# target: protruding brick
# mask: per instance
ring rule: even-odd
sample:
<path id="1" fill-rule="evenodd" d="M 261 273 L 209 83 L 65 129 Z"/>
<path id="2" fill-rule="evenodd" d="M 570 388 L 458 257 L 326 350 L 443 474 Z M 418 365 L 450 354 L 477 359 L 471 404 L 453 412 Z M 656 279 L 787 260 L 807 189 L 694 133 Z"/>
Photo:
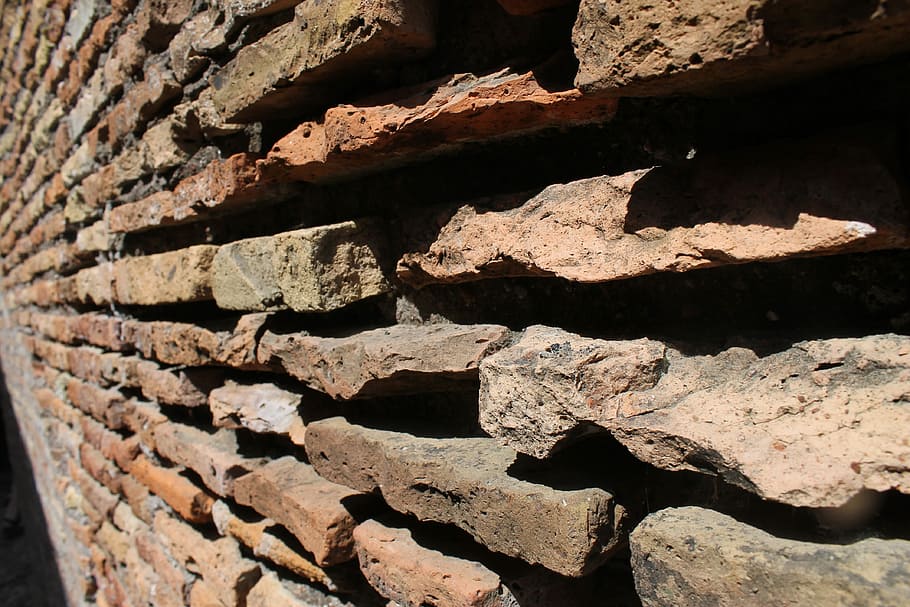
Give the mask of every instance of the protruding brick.
<path id="1" fill-rule="evenodd" d="M 612 341 L 586 338 L 558 329 L 531 326 L 516 344 L 484 360 L 481 366 L 480 421 L 485 430 L 523 452 L 542 458 L 570 437 L 600 425 L 640 459 L 664 469 L 710 472 L 763 497 L 795 506 L 838 507 L 865 489 L 910 492 L 906 467 L 910 449 L 898 430 L 910 423 L 910 411 L 900 403 L 907 390 L 907 371 L 910 366 L 910 338 L 894 335 L 808 341 L 762 356 L 745 347 L 732 347 L 713 355 L 692 355 L 654 340 Z"/>
<path id="2" fill-rule="evenodd" d="M 235 382 L 229 382 L 222 387 L 212 390 L 209 395 L 209 404 L 213 417 L 213 425 L 226 428 L 246 428 L 258 433 L 271 433 L 287 436 L 296 444 L 302 445 L 304 440 L 305 425 L 298 411 L 302 401 L 302 395 L 282 389 L 272 384 L 239 384 Z"/>
<path id="3" fill-rule="evenodd" d="M 505 276 L 553 276 L 581 282 L 602 282 L 660 272 L 678 272 L 730 264 L 883 249 L 910 247 L 910 219 L 900 179 L 864 142 L 840 138 L 768 145 L 718 157 L 691 160 L 681 167 L 661 167 L 551 186 L 516 209 L 492 212 L 467 206 L 458 211 L 426 253 L 406 254 L 399 263 L 398 276 L 416 287 L 435 282 L 458 282 Z"/>
<path id="4" fill-rule="evenodd" d="M 317 565 L 309 558 L 288 545 L 279 535 L 274 532 L 277 525 L 269 519 L 262 519 L 255 522 L 249 522 L 234 515 L 226 503 L 219 501 L 213 505 L 212 513 L 214 521 L 221 535 L 231 536 L 252 550 L 255 555 L 262 557 L 312 582 L 320 584 L 332 592 L 351 587 L 351 582 L 337 572 L 329 573 Z"/>
<path id="5" fill-rule="evenodd" d="M 456 387 L 475 380 L 480 360 L 503 345 L 510 333 L 507 328 L 495 325 L 468 325 L 441 324 L 420 326 L 400 325 L 368 331 L 341 338 L 318 337 L 302 334 L 280 335 L 268 332 L 261 339 L 258 354 L 260 362 L 280 361 L 287 372 L 308 384 L 312 388 L 325 392 L 334 398 L 347 399 L 388 394 L 415 393 Z"/>
<path id="6" fill-rule="evenodd" d="M 215 107 L 223 118 L 231 122 L 250 122 L 284 111 L 308 112 L 330 101 L 333 92 L 344 88 L 342 82 L 379 66 L 425 54 L 435 46 L 435 2 L 423 0 L 400 0 L 391 4 L 373 0 L 328 0 L 320 3 L 303 2 L 296 7 L 294 20 L 239 51 L 236 57 L 213 77 Z"/>
<path id="7" fill-rule="evenodd" d="M 189 368 L 173 370 L 165 369 L 150 361 L 140 361 L 135 368 L 139 387 L 145 397 L 162 403 L 190 407 L 204 406 L 208 399 L 208 393 L 213 387 L 222 383 L 223 374 L 221 370 L 210 368 Z"/>
<path id="8" fill-rule="evenodd" d="M 299 230 L 268 236 L 237 241 L 221 247 L 214 259 L 212 287 L 217 306 L 225 309 L 259 311 L 289 308 L 301 312 L 324 312 L 334 310 L 387 291 L 389 287 L 379 266 L 376 249 L 382 246 L 381 234 L 364 222 L 348 222 Z"/>
<path id="9" fill-rule="evenodd" d="M 188 521 L 196 523 L 206 523 L 211 521 L 211 509 L 214 499 L 188 479 L 180 475 L 176 469 L 170 468 L 163 468 L 154 464 L 146 456 L 138 456 L 131 466 L 128 472 L 157 495 Z"/>
<path id="10" fill-rule="evenodd" d="M 210 272 L 211 264 L 218 247 L 209 245 L 198 245 L 185 249 L 148 256 L 122 259 L 113 264 L 113 299 L 121 304 L 152 305 L 199 301 L 211 298 L 211 279 Z"/>
<path id="11" fill-rule="evenodd" d="M 549 128 L 604 122 L 611 119 L 617 108 L 616 99 L 583 96 L 576 90 L 550 92 L 543 88 L 531 73 L 516 75 L 504 71 L 478 77 L 462 73 L 447 81 L 432 82 L 412 96 L 384 105 L 343 105 L 329 109 L 321 122 L 306 122 L 276 143 L 266 158 L 264 171 L 303 181 L 319 182 L 350 178 L 360 174 L 425 159 L 469 143 L 518 135 Z"/>
<path id="12" fill-rule="evenodd" d="M 231 496 L 235 480 L 261 465 L 265 461 L 259 458 L 247 458 L 238 454 L 237 438 L 232 431 L 224 429 L 212 434 L 192 427 L 174 423 L 163 423 L 155 427 L 154 436 L 156 449 L 160 455 L 197 473 L 208 488 L 220 496 Z"/>
<path id="13" fill-rule="evenodd" d="M 78 408 L 87 413 L 110 428 L 115 430 L 124 427 L 124 416 L 129 408 L 128 402 L 118 390 L 106 390 L 70 377 L 66 382 L 66 392 L 69 400 Z"/>
<path id="14" fill-rule="evenodd" d="M 872 538 L 846 544 L 822 544 L 779 538 L 720 513 L 696 507 L 670 508 L 650 515 L 631 534 L 632 563 L 637 589 L 645 607 L 655 607 L 672 604 L 681 607 L 723 606 L 752 607 L 785 604 L 806 599 L 820 605 L 902 605 L 910 592 L 910 541 Z"/>
<path id="15" fill-rule="evenodd" d="M 234 207 L 258 203 L 283 195 L 288 190 L 262 178 L 256 166 L 256 157 L 250 154 L 234 154 L 223 160 L 215 160 L 197 174 L 184 179 L 171 191 L 159 191 L 139 201 L 118 206 L 111 210 L 109 217 L 111 232 L 138 232 L 162 226 L 179 224 L 202 219 L 207 212 L 222 212 Z"/>
<path id="16" fill-rule="evenodd" d="M 502 584 L 499 576 L 479 563 L 445 555 L 437 551 L 424 548 L 414 541 L 408 529 L 392 529 L 371 519 L 355 528 L 354 535 L 360 568 L 369 583 L 383 596 L 398 605 L 418 605 L 431 604 L 441 607 L 503 607 L 516 604 L 510 592 Z"/>
<path id="17" fill-rule="evenodd" d="M 508 474 L 516 459 L 516 452 L 488 438 L 428 439 L 408 434 L 371 429 L 349 423 L 340 417 L 311 423 L 307 428 L 306 447 L 309 458 L 321 476 L 364 492 L 379 490 L 387 503 L 397 510 L 413 514 L 420 519 L 455 524 L 492 550 L 542 565 L 563 575 L 581 576 L 595 569 L 624 541 L 625 511 L 609 494 L 600 489 L 559 490 L 514 478 Z"/>
<path id="18" fill-rule="evenodd" d="M 602 91 L 631 96 L 725 93 L 760 86 L 778 86 L 783 81 L 844 66 L 874 61 L 910 48 L 906 32 L 910 15 L 905 6 L 855 5 L 836 10 L 821 0 L 806 2 L 797 10 L 772 0 L 689 0 L 671 5 L 644 1 L 582 0 L 573 32 L 573 43 L 579 63 L 576 85 L 586 92 Z"/>
<path id="19" fill-rule="evenodd" d="M 249 506 L 287 528 L 314 557 L 319 566 L 327 566 L 345 562 L 354 558 L 352 532 L 357 523 L 343 502 L 360 494 L 356 491 L 328 481 L 316 474 L 312 467 L 291 457 L 284 457 L 273 461 L 254 472 L 236 480 L 234 486 L 234 497 L 238 503 Z"/>

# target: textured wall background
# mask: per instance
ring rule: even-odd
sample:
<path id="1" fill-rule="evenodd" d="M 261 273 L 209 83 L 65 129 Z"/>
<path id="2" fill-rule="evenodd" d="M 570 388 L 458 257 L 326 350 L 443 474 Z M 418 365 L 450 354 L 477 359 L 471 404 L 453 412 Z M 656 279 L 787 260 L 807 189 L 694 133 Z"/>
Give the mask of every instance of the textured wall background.
<path id="1" fill-rule="evenodd" d="M 910 83 L 910 5 L 903 1 L 685 0 L 669 3 L 609 0 L 43 0 L 0 3 L 0 244 L 3 297 L 2 363 L 13 416 L 41 503 L 30 526 L 45 528 L 70 605 L 239 606 L 357 605 L 905 605 L 910 592 L 910 269 L 910 212 L 907 195 Z"/>

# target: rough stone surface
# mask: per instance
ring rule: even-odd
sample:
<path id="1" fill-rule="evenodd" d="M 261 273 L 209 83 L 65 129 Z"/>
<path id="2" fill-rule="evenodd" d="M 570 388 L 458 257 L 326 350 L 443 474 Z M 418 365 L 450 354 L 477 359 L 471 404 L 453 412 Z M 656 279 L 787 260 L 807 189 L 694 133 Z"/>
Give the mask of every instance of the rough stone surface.
<path id="1" fill-rule="evenodd" d="M 209 404 L 213 417 L 213 425 L 225 428 L 246 428 L 258 433 L 273 433 L 287 436 L 296 444 L 302 445 L 304 440 L 305 425 L 299 413 L 303 395 L 282 389 L 272 384 L 239 384 L 235 382 L 229 382 L 209 393 Z"/>
<path id="2" fill-rule="evenodd" d="M 404 92 L 405 97 L 383 105 L 342 105 L 327 110 L 322 121 L 304 123 L 275 144 L 265 160 L 265 171 L 304 181 L 318 182 L 335 180 L 428 158 L 443 152 L 456 150 L 465 144 L 516 135 L 558 126 L 562 127 L 608 121 L 617 109 L 616 99 L 583 96 L 576 90 L 550 92 L 539 84 L 532 73 L 517 74 L 502 71 L 483 76 L 460 74 L 449 80 L 430 83 L 421 90 Z"/>
<path id="3" fill-rule="evenodd" d="M 399 277 L 418 287 L 433 282 L 457 282 L 504 276 L 553 276 L 581 282 L 602 282 L 660 272 L 678 272 L 729 264 L 910 246 L 910 216 L 899 177 L 869 148 L 847 140 L 801 142 L 784 147 L 762 147 L 720 157 L 696 159 L 679 168 L 657 167 L 612 177 L 599 177 L 549 187 L 518 208 L 494 213 L 466 205 L 448 222 L 427 252 L 406 254 L 398 264 Z"/>
<path id="4" fill-rule="evenodd" d="M 711 606 L 822 605 L 904 605 L 910 593 L 910 541 L 872 538 L 845 545 L 812 543 L 779 538 L 720 513 L 695 507 L 664 509 L 647 517 L 631 534 L 632 561 L 637 588 L 644 607 L 655 607 L 672 604 L 681 607 Z"/>
<path id="5" fill-rule="evenodd" d="M 247 607 L 355 607 L 352 603 L 342 600 L 337 597 L 325 594 L 317 588 L 280 577 L 274 572 L 266 572 L 248 595 Z"/>
<path id="6" fill-rule="evenodd" d="M 449 556 L 420 546 L 406 529 L 389 528 L 373 520 L 367 520 L 354 530 L 355 545 L 361 570 L 369 583 L 383 596 L 399 605 L 422 605 L 431 604 L 441 607 L 490 607 L 518 605 L 511 593 L 501 585 L 500 577 L 479 563 Z"/>
<path id="7" fill-rule="evenodd" d="M 503 345 L 510 333 L 507 328 L 494 325 L 478 325 L 468 326 L 441 324 L 418 326 L 396 325 L 388 328 L 372 330 L 341 338 L 318 337 L 302 334 L 280 335 L 267 331 L 260 342 L 258 357 L 263 364 L 277 359 L 287 372 L 314 388 L 340 400 L 388 394 L 414 393 L 450 388 L 475 379 L 477 366 L 480 360 Z"/>
<path id="8" fill-rule="evenodd" d="M 234 486 L 234 497 L 238 503 L 249 506 L 287 528 L 313 556 L 317 564 L 324 566 L 339 564 L 354 558 L 352 532 L 357 523 L 344 504 L 345 500 L 358 495 L 356 491 L 321 478 L 311 466 L 288 456 L 274 460 L 252 473 L 238 479 Z"/>
<path id="9" fill-rule="evenodd" d="M 349 423 L 340 417 L 311 423 L 307 428 L 306 445 L 308 457 L 321 476 L 364 492 L 378 490 L 389 505 L 397 510 L 415 515 L 419 519 L 455 524 L 492 550 L 542 565 L 563 575 L 581 576 L 597 568 L 621 542 L 626 512 L 608 493 L 599 489 L 559 490 L 510 477 L 508 470 L 517 457 L 514 451 L 489 438 L 428 439 L 400 433 L 371 429 Z"/>
<path id="10" fill-rule="evenodd" d="M 910 421 L 910 339 L 894 335 L 807 341 L 761 356 L 746 347 L 733 347 L 712 355 L 689 355 L 655 340 L 613 341 L 585 338 L 555 328 L 530 327 L 514 345 L 484 360 L 481 367 L 480 421 L 486 431 L 525 453 L 541 458 L 592 423 L 607 429 L 638 458 L 667 470 L 687 469 L 719 474 L 726 480 L 763 497 L 796 506 L 838 507 L 864 489 L 909 491 L 907 462 L 910 452 L 899 431 Z"/>
<path id="11" fill-rule="evenodd" d="M 263 464 L 265 460 L 261 458 L 247 458 L 238 454 L 237 438 L 232 431 L 224 429 L 211 434 L 190 426 L 173 423 L 162 423 L 154 429 L 154 437 L 156 448 L 159 454 L 173 462 L 195 471 L 209 489 L 221 496 L 229 496 L 233 494 L 233 486 L 236 479 Z"/>
<path id="12" fill-rule="evenodd" d="M 604 91 L 633 96 L 718 93 L 761 85 L 778 85 L 784 80 L 885 57 L 908 49 L 910 42 L 905 35 L 910 13 L 904 3 L 886 6 L 878 3 L 836 5 L 818 1 L 803 2 L 798 9 L 772 0 L 687 0 L 669 5 L 641 1 L 583 0 L 573 32 L 573 45 L 580 64 L 575 84 L 585 92 Z"/>
<path id="13" fill-rule="evenodd" d="M 294 20 L 274 30 L 260 40 L 242 49 L 232 61 L 213 77 L 215 107 L 224 119 L 234 122 L 245 122 L 257 120 L 276 112 L 293 110 L 299 112 L 319 107 L 330 99 L 332 88 L 339 88 L 338 81 L 366 72 L 372 67 L 399 60 L 414 58 L 431 50 L 435 44 L 435 3 L 422 0 L 397 0 L 390 2 L 371 0 L 329 0 L 322 2 L 303 2 L 296 7 Z"/>
<path id="14" fill-rule="evenodd" d="M 209 245 L 198 245 L 185 249 L 148 256 L 122 259 L 113 264 L 113 297 L 118 303 L 138 305 L 152 305 L 198 301 L 212 298 L 210 268 L 218 247 Z"/>
<path id="15" fill-rule="evenodd" d="M 334 310 L 387 291 L 389 287 L 379 266 L 376 250 L 381 244 L 379 233 L 366 227 L 365 222 L 348 222 L 299 230 L 269 236 L 236 241 L 221 247 L 214 259 L 212 285 L 214 297 L 218 306 L 224 309 L 258 311 L 289 308 L 301 312 L 322 312 Z"/>

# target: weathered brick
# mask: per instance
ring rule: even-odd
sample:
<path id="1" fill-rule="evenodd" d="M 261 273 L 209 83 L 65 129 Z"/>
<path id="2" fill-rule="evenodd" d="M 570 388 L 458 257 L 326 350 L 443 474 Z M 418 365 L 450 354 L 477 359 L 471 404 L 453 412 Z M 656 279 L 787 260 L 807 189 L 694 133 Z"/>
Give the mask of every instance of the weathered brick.
<path id="1" fill-rule="evenodd" d="M 211 541 L 190 526 L 159 511 L 155 518 L 154 527 L 157 534 L 165 540 L 173 556 L 190 570 L 199 573 L 214 592 L 215 596 L 228 607 L 245 604 L 246 595 L 262 574 L 257 564 L 241 555 L 237 542 L 231 538 L 222 538 Z"/>
<path id="2" fill-rule="evenodd" d="M 122 259 L 114 263 L 111 270 L 113 277 L 113 299 L 121 304 L 151 305 L 197 301 L 211 298 L 211 284 L 210 271 L 212 260 L 218 247 L 209 245 L 198 245 L 185 249 L 148 256 Z"/>
<path id="3" fill-rule="evenodd" d="M 795 506 L 838 507 L 865 489 L 908 491 L 907 473 L 899 463 L 910 456 L 896 429 L 910 422 L 906 408 L 898 404 L 905 392 L 910 342 L 905 336 L 885 335 L 797 342 L 792 347 L 761 356 L 747 347 L 731 347 L 712 355 L 694 355 L 654 340 L 612 341 L 586 338 L 558 329 L 531 326 L 516 344 L 483 361 L 481 368 L 480 422 L 486 431 L 526 453 L 543 458 L 575 432 L 602 427 L 640 459 L 666 469 L 706 470 L 758 495 Z"/>
<path id="4" fill-rule="evenodd" d="M 112 493 L 119 493 L 121 473 L 113 463 L 106 459 L 101 452 L 89 444 L 83 444 L 80 449 L 80 460 L 84 469 L 96 480 L 101 483 Z"/>
<path id="5" fill-rule="evenodd" d="M 599 177 L 549 187 L 517 209 L 493 213 L 464 206 L 448 223 L 426 253 L 406 254 L 398 264 L 398 277 L 416 286 L 437 282 L 456 282 L 506 276 L 553 276 L 581 282 L 601 282 L 659 272 L 678 272 L 729 264 L 910 246 L 910 220 L 898 177 L 865 141 L 839 139 L 777 144 L 691 161 L 681 168 L 661 167 L 627 173 L 616 177 Z"/>
<path id="6" fill-rule="evenodd" d="M 309 607 L 315 605 L 327 607 L 343 607 L 350 604 L 332 595 L 328 595 L 314 587 L 300 583 L 295 580 L 281 577 L 274 571 L 267 571 L 251 590 L 247 598 L 247 607 Z"/>
<path id="7" fill-rule="evenodd" d="M 340 88 L 337 82 L 393 61 L 414 58 L 431 50 L 435 45 L 435 2 L 408 0 L 386 3 L 369 0 L 348 1 L 329 0 L 319 3 L 303 2 L 296 7 L 293 21 L 274 30 L 263 38 L 240 50 L 235 58 L 213 77 L 214 101 L 221 116 L 232 122 L 256 121 L 277 111 L 311 111 L 330 100 L 332 88 Z"/>
<path id="8" fill-rule="evenodd" d="M 305 425 L 298 410 L 304 398 L 301 394 L 285 390 L 273 384 L 240 384 L 230 381 L 223 386 L 210 391 L 208 401 L 213 417 L 213 425 L 225 428 L 246 428 L 258 433 L 270 433 L 288 436 L 295 444 L 302 445 L 304 440 Z"/>
<path id="9" fill-rule="evenodd" d="M 466 325 L 440 324 L 419 326 L 401 325 L 368 331 L 341 338 L 318 337 L 302 334 L 279 335 L 268 331 L 261 339 L 258 354 L 259 360 L 265 363 L 274 360 L 280 361 L 285 370 L 311 387 L 325 392 L 334 398 L 347 399 L 388 394 L 415 393 L 456 387 L 476 380 L 478 361 L 503 345 L 510 333 L 507 328 L 495 325 Z"/>
<path id="10" fill-rule="evenodd" d="M 541 565 L 566 576 L 582 576 L 598 567 L 624 542 L 625 510 L 610 494 L 600 489 L 560 490 L 511 477 L 509 471 L 518 453 L 490 438 L 433 439 L 416 437 L 409 434 L 371 429 L 349 423 L 340 417 L 310 423 L 307 428 L 306 451 L 317 472 L 327 479 L 366 492 L 378 490 L 391 508 L 414 515 L 419 519 L 455 524 L 492 550 Z"/>
<path id="11" fill-rule="evenodd" d="M 234 497 L 238 503 L 249 506 L 287 528 L 313 556 L 317 564 L 325 566 L 346 562 L 354 558 L 352 532 L 357 523 L 343 502 L 358 495 L 356 491 L 321 478 L 309 465 L 288 456 L 272 461 L 259 469 L 238 479 L 234 485 Z"/>
<path id="12" fill-rule="evenodd" d="M 233 431 L 223 429 L 211 434 L 193 427 L 174 423 L 164 423 L 155 427 L 154 434 L 156 449 L 160 455 L 197 473 L 208 488 L 222 497 L 232 495 L 235 480 L 262 465 L 266 461 L 261 458 L 247 458 L 238 453 L 237 439 Z"/>
<path id="13" fill-rule="evenodd" d="M 857 604 L 900 605 L 910 591 L 910 542 L 905 540 L 871 538 L 844 544 L 823 544 L 779 538 L 720 513 L 696 507 L 666 509 L 648 516 L 631 535 L 632 563 L 637 588 L 644 606 L 653 607 L 670 603 L 686 607 L 707 604 L 747 607 L 785 603 L 793 600 L 794 593 L 822 604 Z"/>
<path id="14" fill-rule="evenodd" d="M 826 2 L 805 2 L 798 11 L 769 0 L 690 0 L 672 5 L 614 0 L 582 0 L 573 32 L 573 44 L 579 63 L 575 84 L 585 92 L 604 91 L 632 96 L 723 93 L 761 86 L 777 86 L 783 81 L 843 66 L 877 60 L 910 48 L 905 32 L 910 15 L 905 6 L 874 7 L 856 5 L 836 11 Z"/>
<path id="15" fill-rule="evenodd" d="M 214 499 L 173 468 L 163 468 L 154 464 L 144 455 L 139 455 L 130 466 L 130 474 L 142 483 L 180 514 L 185 520 L 196 523 L 206 523 L 211 521 L 211 509 Z"/>
<path id="16" fill-rule="evenodd" d="M 369 583 L 383 596 L 398 605 L 416 605 L 431 604 L 441 607 L 490 607 L 512 605 L 515 600 L 508 589 L 503 586 L 498 575 L 479 563 L 445 555 L 437 551 L 424 548 L 414 541 L 408 529 L 393 529 L 369 519 L 354 530 L 355 545 L 361 570 Z"/>
<path id="17" fill-rule="evenodd" d="M 264 162 L 263 174 L 314 182 L 348 179 L 361 174 L 426 159 L 444 152 L 450 152 L 462 145 L 550 128 L 604 122 L 612 118 L 617 108 L 617 99 L 583 96 L 576 90 L 549 92 L 539 84 L 532 73 L 517 74 L 502 71 L 479 77 L 468 74 L 457 75 L 450 80 L 430 83 L 416 94 L 384 105 L 341 105 L 327 110 L 322 121 L 304 123 L 275 144 Z"/>
<path id="18" fill-rule="evenodd" d="M 125 414 L 130 407 L 127 401 L 119 391 L 111 389 L 104 389 L 74 378 L 70 378 L 65 382 L 67 396 L 71 403 L 83 411 L 112 429 L 119 429 L 123 427 Z"/>
<path id="19" fill-rule="evenodd" d="M 134 538 L 137 550 L 141 558 L 151 565 L 161 582 L 159 591 L 163 597 L 173 596 L 183 598 L 187 588 L 187 575 L 178 566 L 163 546 L 162 540 L 150 530 L 145 532 L 136 534 Z M 151 520 L 144 521 L 147 525 L 151 524 Z"/>
<path id="20" fill-rule="evenodd" d="M 389 289 L 377 259 L 377 250 L 383 246 L 380 233 L 367 222 L 348 222 L 305 229 L 268 236 L 237 241 L 221 247 L 214 258 L 212 288 L 216 304 L 224 309 L 259 311 L 289 308 L 301 312 L 323 312 L 338 309 L 358 301 L 384 293 Z"/>
<path id="21" fill-rule="evenodd" d="M 222 383 L 223 373 L 219 369 L 207 368 L 188 368 L 171 370 L 162 368 L 154 362 L 148 361 L 140 361 L 136 366 L 136 375 L 138 386 L 146 398 L 162 403 L 190 407 L 204 406 L 208 400 L 208 393 L 214 387 Z"/>

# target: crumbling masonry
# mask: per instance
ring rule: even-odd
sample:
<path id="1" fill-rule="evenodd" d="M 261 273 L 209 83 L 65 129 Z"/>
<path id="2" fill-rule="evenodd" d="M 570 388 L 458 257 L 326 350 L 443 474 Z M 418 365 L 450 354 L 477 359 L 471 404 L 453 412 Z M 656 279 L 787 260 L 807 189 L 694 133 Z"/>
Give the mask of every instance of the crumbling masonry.
<path id="1" fill-rule="evenodd" d="M 69 606 L 357 607 L 910 605 L 910 57 L 910 4 L 905 0 L 116 0 L 0 0 L 0 230 L 3 375 L 40 504 L 35 504 Z"/>

